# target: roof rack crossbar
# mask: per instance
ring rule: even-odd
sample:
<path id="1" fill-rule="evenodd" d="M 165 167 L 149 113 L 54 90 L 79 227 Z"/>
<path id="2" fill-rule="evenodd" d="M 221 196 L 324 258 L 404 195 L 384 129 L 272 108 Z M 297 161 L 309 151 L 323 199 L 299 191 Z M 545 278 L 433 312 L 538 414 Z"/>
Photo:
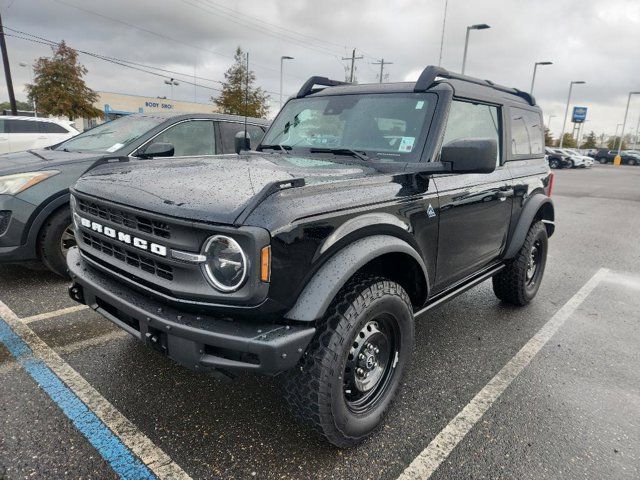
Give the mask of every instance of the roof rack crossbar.
<path id="1" fill-rule="evenodd" d="M 496 90 L 515 95 L 523 99 L 532 106 L 536 104 L 533 96 L 526 92 L 521 91 L 517 89 L 496 84 L 491 81 L 454 73 L 449 71 L 444 68 L 435 66 L 427 66 L 423 71 L 418 79 L 414 88 L 414 92 L 423 92 L 429 89 L 433 84 L 437 77 L 449 79 L 454 79 L 492 88 Z"/>
<path id="2" fill-rule="evenodd" d="M 306 81 L 297 93 L 296 98 L 302 98 L 321 89 L 314 89 L 315 86 L 330 87 L 349 84 L 346 82 L 328 79 L 327 77 L 313 76 Z"/>

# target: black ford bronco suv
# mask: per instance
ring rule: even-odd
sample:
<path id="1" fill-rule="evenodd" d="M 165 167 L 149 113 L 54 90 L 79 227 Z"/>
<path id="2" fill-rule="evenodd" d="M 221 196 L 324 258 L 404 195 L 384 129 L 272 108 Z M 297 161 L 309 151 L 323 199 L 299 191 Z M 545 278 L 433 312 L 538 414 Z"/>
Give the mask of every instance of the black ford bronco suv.
<path id="1" fill-rule="evenodd" d="M 550 198 L 553 177 L 545 160 L 542 112 L 528 93 L 427 66 L 416 83 L 352 85 L 313 76 L 285 105 L 254 152 L 171 161 L 114 165 L 83 175 L 72 190 L 72 208 L 78 247 L 69 251 L 70 297 L 91 307 L 134 336 L 183 365 L 200 371 L 227 375 L 247 371 L 280 376 L 287 401 L 298 418 L 315 427 L 330 443 L 343 448 L 360 442 L 379 426 L 398 390 L 411 355 L 415 318 L 484 280 L 492 278 L 495 295 L 504 302 L 524 306 L 536 295 L 544 273 L 549 237 L 554 231 L 554 208 Z"/>

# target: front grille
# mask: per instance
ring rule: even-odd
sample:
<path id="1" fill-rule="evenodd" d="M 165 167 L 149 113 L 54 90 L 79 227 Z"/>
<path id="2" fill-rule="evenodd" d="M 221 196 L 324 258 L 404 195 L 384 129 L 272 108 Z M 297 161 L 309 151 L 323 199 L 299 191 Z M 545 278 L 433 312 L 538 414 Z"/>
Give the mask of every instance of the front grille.
<path id="1" fill-rule="evenodd" d="M 119 209 L 106 206 L 84 199 L 78 198 L 77 203 L 79 210 L 86 213 L 132 229 L 159 237 L 167 239 L 171 238 L 171 229 L 170 225 L 164 222 L 150 219 L 143 216 L 133 214 Z"/>
<path id="2" fill-rule="evenodd" d="M 0 235 L 3 235 L 7 229 L 10 221 L 12 212 L 9 210 L 0 210 Z"/>
<path id="3" fill-rule="evenodd" d="M 82 232 L 83 243 L 88 246 L 107 255 L 134 267 L 167 280 L 172 281 L 174 276 L 172 267 L 141 254 L 131 252 L 120 246 L 85 232 Z"/>

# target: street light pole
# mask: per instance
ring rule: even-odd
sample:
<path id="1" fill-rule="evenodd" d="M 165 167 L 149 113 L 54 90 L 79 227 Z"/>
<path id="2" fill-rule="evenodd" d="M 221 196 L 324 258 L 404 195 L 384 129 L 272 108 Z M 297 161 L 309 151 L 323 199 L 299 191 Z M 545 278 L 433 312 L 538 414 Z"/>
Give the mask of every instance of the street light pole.
<path id="1" fill-rule="evenodd" d="M 29 68 L 31 83 L 32 81 L 32 85 L 34 81 L 34 75 L 33 68 L 28 65 L 28 64 L 24 62 L 20 62 L 18 66 L 25 68 Z M 35 97 L 34 97 L 32 102 L 34 111 L 34 117 L 38 118 L 37 117 L 37 106 Z"/>
<path id="2" fill-rule="evenodd" d="M 469 36 L 471 30 L 480 30 L 492 28 L 486 24 L 474 24 L 476 25 L 466 26 L 466 34 L 462 66 L 461 74 L 465 74 L 466 61 L 468 48 Z"/>
<path id="3" fill-rule="evenodd" d="M 584 84 L 587 82 L 583 81 L 571 81 L 568 95 L 564 118 L 561 133 L 560 139 L 559 148 L 563 147 L 564 134 L 570 101 L 571 98 L 572 88 L 574 84 Z"/>
<path id="4" fill-rule="evenodd" d="M 621 160 L 620 156 L 626 124 L 631 97 L 633 95 L 639 95 L 640 91 L 634 91 L 628 93 L 628 99 L 626 107 L 625 112 L 618 148 L 617 155 L 614 160 L 614 165 L 621 165 Z"/>
<path id="5" fill-rule="evenodd" d="M 283 102 L 283 66 L 284 60 L 293 60 L 294 58 L 295 57 L 287 56 L 281 56 L 280 63 L 280 83 L 279 100 L 280 108 L 282 108 Z"/>
<path id="6" fill-rule="evenodd" d="M 170 80 L 165 80 L 164 83 L 168 85 L 170 85 L 170 99 L 173 100 L 173 85 L 177 86 L 180 84 L 172 78 L 168 79 Z"/>
<path id="7" fill-rule="evenodd" d="M 549 61 L 544 61 L 542 62 L 535 62 L 534 65 L 533 75 L 532 78 L 530 92 L 531 96 L 533 93 L 533 91 L 536 74 L 537 66 L 540 65 L 552 65 L 553 63 Z"/>

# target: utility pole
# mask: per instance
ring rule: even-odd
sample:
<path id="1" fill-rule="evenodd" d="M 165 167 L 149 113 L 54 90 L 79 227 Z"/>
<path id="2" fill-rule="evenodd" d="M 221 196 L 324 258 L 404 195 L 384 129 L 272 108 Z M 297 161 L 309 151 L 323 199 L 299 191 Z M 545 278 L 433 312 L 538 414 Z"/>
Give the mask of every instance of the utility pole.
<path id="1" fill-rule="evenodd" d="M 363 56 L 360 56 L 356 57 L 356 49 L 354 48 L 352 52 L 352 56 L 350 57 L 342 57 L 342 60 L 350 60 L 351 62 L 350 72 L 349 83 L 353 83 L 354 82 L 354 78 L 355 60 L 363 59 Z"/>
<path id="2" fill-rule="evenodd" d="M 11 107 L 12 115 L 17 116 L 17 109 L 13 86 L 8 57 L 7 49 L 5 39 L 5 35 L 2 22 L 2 18 L 0 14 L 0 47 L 2 54 L 5 75 L 7 86 L 8 94 L 10 102 Z"/>
<path id="3" fill-rule="evenodd" d="M 379 83 L 383 83 L 383 78 L 384 66 L 387 65 L 391 65 L 394 63 L 392 62 L 385 62 L 384 58 L 383 60 L 382 58 L 381 60 L 377 62 L 373 62 L 372 65 L 380 65 L 380 76 Z"/>

